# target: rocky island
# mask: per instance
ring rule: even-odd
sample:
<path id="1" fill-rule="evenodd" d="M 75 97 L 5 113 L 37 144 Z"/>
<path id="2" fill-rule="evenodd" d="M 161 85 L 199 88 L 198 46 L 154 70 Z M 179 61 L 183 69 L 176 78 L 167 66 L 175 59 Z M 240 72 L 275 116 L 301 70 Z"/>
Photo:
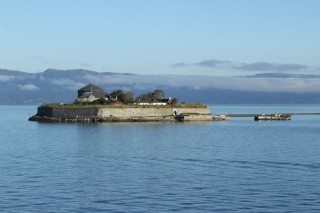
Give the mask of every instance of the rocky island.
<path id="1" fill-rule="evenodd" d="M 44 104 L 38 107 L 37 114 L 29 118 L 30 121 L 55 122 L 135 122 L 158 121 L 211 121 L 214 119 L 208 107 L 202 104 L 195 104 L 177 103 L 177 99 L 173 98 L 162 98 L 164 94 L 161 90 L 157 90 L 151 93 L 144 94 L 139 96 L 134 100 L 131 92 L 125 93 L 120 90 L 113 91 L 110 95 L 100 88 L 94 85 L 90 84 L 78 90 L 78 98 L 73 104 Z"/>

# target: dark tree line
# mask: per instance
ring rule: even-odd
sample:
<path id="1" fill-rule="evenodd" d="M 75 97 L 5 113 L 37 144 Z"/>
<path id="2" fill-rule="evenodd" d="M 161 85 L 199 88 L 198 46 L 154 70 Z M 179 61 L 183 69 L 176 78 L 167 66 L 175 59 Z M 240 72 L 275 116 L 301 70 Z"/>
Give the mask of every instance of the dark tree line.
<path id="1" fill-rule="evenodd" d="M 136 96 L 135 102 L 143 102 L 156 101 L 162 99 L 160 98 L 164 98 L 165 94 L 162 90 L 155 90 L 154 92 L 146 93 L 141 95 L 137 97 Z"/>
<path id="2" fill-rule="evenodd" d="M 156 90 L 152 92 L 142 94 L 138 96 L 134 99 L 134 96 L 132 92 L 124 92 L 121 90 L 114 90 L 110 95 L 111 101 L 115 101 L 115 100 L 123 102 L 125 104 L 131 103 L 134 102 L 138 103 L 143 102 L 148 102 L 159 101 L 164 98 L 165 98 L 165 92 L 157 89 L 158 90 Z M 174 98 L 170 100 L 172 104 L 176 104 L 178 100 L 177 98 Z"/>
<path id="3" fill-rule="evenodd" d="M 121 102 L 125 104 L 136 102 L 136 103 L 145 102 L 159 101 L 165 97 L 165 93 L 161 90 L 156 90 L 152 92 L 142 94 L 134 98 L 134 94 L 131 92 L 125 92 L 121 90 L 115 90 L 110 93 L 108 101 L 107 99 L 101 98 L 89 103 L 80 103 L 83 104 L 88 104 L 99 105 L 110 104 L 117 101 Z M 177 103 L 177 99 L 175 98 L 173 99 L 172 100 L 172 104 L 173 104 Z"/>
<path id="4" fill-rule="evenodd" d="M 133 93 L 131 92 L 124 92 L 121 90 L 114 90 L 110 95 L 111 102 L 112 101 L 120 101 L 124 103 L 125 104 L 127 104 L 133 102 L 134 98 L 133 100 Z"/>

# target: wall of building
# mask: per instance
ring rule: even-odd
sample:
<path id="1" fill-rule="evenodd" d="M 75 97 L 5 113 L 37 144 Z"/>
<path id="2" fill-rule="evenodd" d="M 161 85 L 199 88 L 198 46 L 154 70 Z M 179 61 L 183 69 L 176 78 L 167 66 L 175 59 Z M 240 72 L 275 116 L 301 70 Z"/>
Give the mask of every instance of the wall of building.
<path id="1" fill-rule="evenodd" d="M 210 114 L 209 108 L 163 108 L 159 107 L 141 108 L 81 108 L 47 107 L 39 107 L 37 115 L 42 116 L 58 118 L 67 118 L 72 119 L 70 118 L 87 117 L 97 117 L 101 118 L 116 117 L 124 119 L 135 117 L 143 117 L 162 116 L 177 115 L 185 113 L 192 114 Z"/>
<path id="2" fill-rule="evenodd" d="M 98 108 L 68 108 L 48 107 L 38 107 L 38 111 L 37 115 L 42 116 L 58 118 L 67 118 L 72 119 L 70 118 L 85 117 L 96 117 L 98 114 Z"/>
<path id="3" fill-rule="evenodd" d="M 99 115 L 97 116 L 106 117 L 111 117 L 109 116 L 126 118 L 134 117 L 138 117 L 157 116 L 166 116 L 174 114 L 171 108 L 159 108 L 153 107 L 151 108 L 103 108 L 99 109 Z"/>

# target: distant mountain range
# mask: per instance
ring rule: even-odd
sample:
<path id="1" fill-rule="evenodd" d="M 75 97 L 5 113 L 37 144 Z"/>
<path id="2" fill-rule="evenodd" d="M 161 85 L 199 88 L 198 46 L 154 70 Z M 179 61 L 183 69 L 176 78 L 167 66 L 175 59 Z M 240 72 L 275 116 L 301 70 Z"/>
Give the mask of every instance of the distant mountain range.
<path id="1" fill-rule="evenodd" d="M 126 73 L 98 72 L 80 69 L 64 70 L 48 69 L 43 72 L 37 73 L 30 73 L 12 70 L 0 69 L 0 75 L 1 95 L 0 104 L 29 104 L 52 103 L 68 103 L 73 102 L 76 98 L 78 89 L 90 83 L 94 84 L 104 89 L 108 92 L 112 92 L 115 89 L 120 89 L 126 91 L 131 91 L 137 96 L 143 93 L 151 92 L 157 89 L 163 90 L 167 96 L 176 97 L 181 102 L 200 102 L 210 104 L 289 104 L 320 103 L 320 91 L 317 91 L 320 75 L 287 74 L 281 73 L 266 73 L 240 77 L 224 77 L 220 78 L 212 76 L 154 75 L 138 75 Z M 294 91 L 290 88 L 298 88 Z"/>

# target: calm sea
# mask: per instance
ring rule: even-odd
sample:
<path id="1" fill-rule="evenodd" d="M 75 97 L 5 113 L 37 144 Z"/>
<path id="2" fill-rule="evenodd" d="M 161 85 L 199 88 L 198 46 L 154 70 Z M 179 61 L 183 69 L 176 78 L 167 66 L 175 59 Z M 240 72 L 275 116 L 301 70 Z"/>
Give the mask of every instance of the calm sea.
<path id="1" fill-rule="evenodd" d="M 251 118 L 235 118 L 229 121 L 188 123 L 113 123 L 102 124 L 48 123 L 28 122 L 28 117 L 36 113 L 36 106 L 0 106 L 0 124 L 1 128 L 0 141 L 0 212 L 202 212 L 320 212 L 320 116 L 293 116 L 291 121 L 264 121 L 256 122 Z M 213 113 L 262 113 L 295 112 L 320 112 L 320 105 L 272 105 L 268 106 L 254 105 L 218 105 L 210 106 Z"/>

